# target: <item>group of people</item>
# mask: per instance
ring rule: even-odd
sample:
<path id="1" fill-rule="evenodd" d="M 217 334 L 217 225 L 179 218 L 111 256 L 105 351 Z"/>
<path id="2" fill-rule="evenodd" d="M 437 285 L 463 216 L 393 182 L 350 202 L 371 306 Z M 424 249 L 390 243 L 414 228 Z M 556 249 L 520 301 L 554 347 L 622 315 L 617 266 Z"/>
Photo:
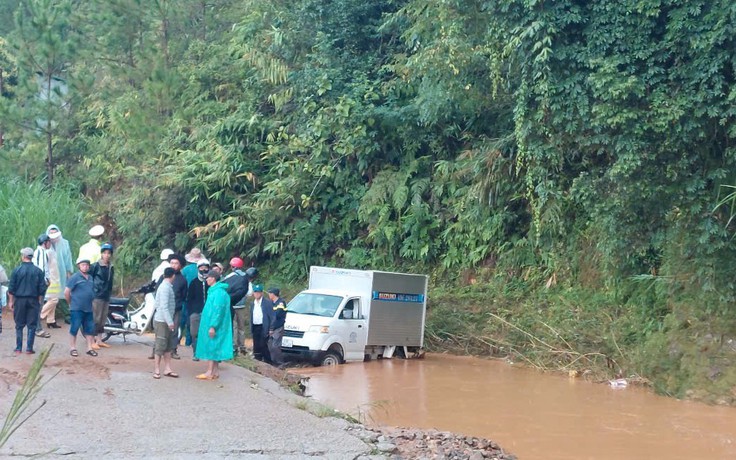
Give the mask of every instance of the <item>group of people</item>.
<path id="1" fill-rule="evenodd" d="M 50 338 L 50 333 L 43 328 L 44 322 L 48 328 L 58 328 L 56 310 L 60 307 L 62 315 L 70 324 L 70 355 L 78 357 L 76 343 L 80 327 L 87 342 L 86 354 L 97 357 L 97 350 L 108 346 L 101 339 L 113 286 L 114 270 L 112 264 L 113 246 L 109 243 L 101 243 L 100 238 L 104 233 L 104 227 L 96 225 L 89 230 L 90 240 L 81 247 L 76 262 L 78 270 L 75 274 L 71 261 L 71 249 L 68 241 L 64 239 L 58 226 L 52 224 L 37 239 L 37 248 L 26 247 L 20 250 L 21 264 L 13 270 L 8 280 L 7 293 L 7 306 L 13 312 L 16 334 L 15 354 L 23 353 L 24 331 L 26 335 L 25 353 L 35 354 L 34 346 L 36 337 Z"/>
<path id="2" fill-rule="evenodd" d="M 244 271 L 244 261 L 237 256 L 230 260 L 231 271 L 225 276 L 222 264 L 210 262 L 197 247 L 193 249 L 183 257 L 169 249 L 164 249 L 160 255 L 162 262 L 152 272 L 152 280 L 157 281 L 153 327 L 155 335 L 154 348 L 150 358 L 154 359 L 154 378 L 159 380 L 162 376 L 179 377 L 172 367 L 172 359 L 180 359 L 177 349 L 180 343 L 179 329 L 192 347 L 194 361 L 207 360 L 207 367 L 204 373 L 197 375 L 197 379 L 212 380 L 219 378 L 219 363 L 233 358 L 236 353 L 245 351 L 245 324 L 249 310 L 254 358 L 281 366 L 285 363 L 280 349 L 287 309 L 278 288 L 270 288 L 265 298 L 263 286 L 254 282 L 258 274 L 254 266 Z"/>
<path id="3" fill-rule="evenodd" d="M 193 351 L 193 361 L 207 360 L 207 370 L 196 378 L 213 381 L 219 377 L 219 362 L 232 359 L 239 352 L 245 352 L 246 322 L 250 323 L 254 358 L 279 366 L 284 364 L 281 346 L 287 309 L 278 288 L 273 287 L 264 292 L 263 286 L 255 282 L 259 272 L 253 266 L 245 270 L 242 258 L 234 257 L 229 262 L 231 271 L 225 275 L 223 264 L 210 262 L 197 247 L 183 257 L 169 248 L 160 252 L 161 264 L 154 269 L 151 279 L 157 282 L 153 323 L 155 337 L 152 358 L 154 362 L 154 378 L 179 376 L 172 368 L 172 359 L 179 359 L 180 330 Z M 99 224 L 89 229 L 90 240 L 80 247 L 74 272 L 69 242 L 63 238 L 59 227 L 53 224 L 37 238 L 37 249 L 26 247 L 20 250 L 21 262 L 8 277 L 0 266 L 0 285 L 7 284 L 7 305 L 13 313 L 16 333 L 15 354 L 22 354 L 25 337 L 25 353 L 34 354 L 35 337 L 51 337 L 42 324 L 49 328 L 62 328 L 57 323 L 57 310 L 69 324 L 69 355 L 78 358 L 77 337 L 80 330 L 85 339 L 87 356 L 97 357 L 99 349 L 111 347 L 102 340 L 114 283 L 113 244 L 100 242 L 106 230 Z"/>

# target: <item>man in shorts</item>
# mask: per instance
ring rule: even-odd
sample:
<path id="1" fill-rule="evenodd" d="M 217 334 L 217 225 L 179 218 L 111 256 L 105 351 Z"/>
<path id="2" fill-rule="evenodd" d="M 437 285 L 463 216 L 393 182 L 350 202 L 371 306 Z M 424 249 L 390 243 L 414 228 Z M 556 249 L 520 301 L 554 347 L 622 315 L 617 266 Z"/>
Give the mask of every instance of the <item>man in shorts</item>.
<path id="1" fill-rule="evenodd" d="M 78 352 L 76 348 L 76 336 L 81 326 L 87 345 L 87 349 L 86 354 L 95 357 L 98 355 L 94 348 L 94 318 L 93 314 L 94 284 L 92 277 L 89 275 L 90 263 L 89 259 L 77 259 L 77 266 L 79 271 L 70 277 L 67 281 L 64 293 L 65 299 L 70 307 L 71 318 L 70 333 L 70 355 L 74 357 L 78 357 Z"/>
<path id="2" fill-rule="evenodd" d="M 167 267 L 164 271 L 162 280 L 156 292 L 155 299 L 155 312 L 153 320 L 153 324 L 155 336 L 154 349 L 154 368 L 153 379 L 160 379 L 161 375 L 161 362 L 163 357 L 164 369 L 164 376 L 176 378 L 179 376 L 171 368 L 172 352 L 175 347 L 175 343 L 172 339 L 172 335 L 176 333 L 175 316 L 176 302 L 173 284 L 176 276 L 178 272 L 172 267 Z"/>

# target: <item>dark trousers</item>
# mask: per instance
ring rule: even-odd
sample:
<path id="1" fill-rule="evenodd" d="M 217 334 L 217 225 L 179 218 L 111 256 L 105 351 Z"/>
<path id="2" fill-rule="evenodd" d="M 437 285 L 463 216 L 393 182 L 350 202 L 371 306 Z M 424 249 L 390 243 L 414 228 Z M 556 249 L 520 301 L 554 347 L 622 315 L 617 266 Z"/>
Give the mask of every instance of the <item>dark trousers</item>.
<path id="1" fill-rule="evenodd" d="M 193 354 L 196 356 L 196 348 L 198 339 L 198 335 L 199 327 L 201 319 L 201 313 L 192 313 L 189 317 L 189 329 L 191 333 L 191 342 Z"/>
<path id="2" fill-rule="evenodd" d="M 283 354 L 281 350 L 281 346 L 283 338 L 284 330 L 284 326 L 273 331 L 271 335 L 268 340 L 268 348 L 270 355 L 271 363 L 275 365 L 280 365 L 284 363 Z"/>
<path id="3" fill-rule="evenodd" d="M 16 297 L 14 304 L 14 317 L 16 332 L 16 350 L 21 351 L 23 343 L 23 329 L 27 328 L 27 346 L 26 350 L 33 350 L 35 335 L 40 313 L 40 306 L 38 298 L 32 297 Z"/>
<path id="4" fill-rule="evenodd" d="M 270 355 L 268 349 L 267 341 L 268 337 L 263 331 L 263 325 L 252 325 L 253 339 L 253 348 L 254 358 L 260 360 L 267 362 L 270 362 Z"/>

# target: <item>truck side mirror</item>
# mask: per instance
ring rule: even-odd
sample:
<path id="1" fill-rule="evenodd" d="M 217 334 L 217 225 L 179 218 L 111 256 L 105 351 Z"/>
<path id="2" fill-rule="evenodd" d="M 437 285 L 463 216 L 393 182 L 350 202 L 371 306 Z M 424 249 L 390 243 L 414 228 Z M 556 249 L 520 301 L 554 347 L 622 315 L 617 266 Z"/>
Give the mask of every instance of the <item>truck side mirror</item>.
<path id="1" fill-rule="evenodd" d="M 343 319 L 352 319 L 353 317 L 353 310 L 351 309 L 344 309 L 342 313 Z"/>

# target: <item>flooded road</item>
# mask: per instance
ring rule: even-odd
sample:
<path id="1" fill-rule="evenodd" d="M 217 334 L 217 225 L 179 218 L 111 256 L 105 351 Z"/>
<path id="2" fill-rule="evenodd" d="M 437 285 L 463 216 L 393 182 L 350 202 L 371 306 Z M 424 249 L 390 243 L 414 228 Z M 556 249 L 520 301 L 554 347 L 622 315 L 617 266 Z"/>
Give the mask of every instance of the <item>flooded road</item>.
<path id="1" fill-rule="evenodd" d="M 512 366 L 503 362 L 464 357 L 428 354 L 423 360 L 385 360 L 320 368 L 299 369 L 300 373 L 310 376 L 307 395 L 360 419 L 370 425 L 381 424 L 444 430 L 492 439 L 521 459 L 567 460 L 572 459 L 618 460 L 627 459 L 736 459 L 736 408 L 716 407 L 657 396 L 643 388 L 612 389 L 608 386 Z"/>

